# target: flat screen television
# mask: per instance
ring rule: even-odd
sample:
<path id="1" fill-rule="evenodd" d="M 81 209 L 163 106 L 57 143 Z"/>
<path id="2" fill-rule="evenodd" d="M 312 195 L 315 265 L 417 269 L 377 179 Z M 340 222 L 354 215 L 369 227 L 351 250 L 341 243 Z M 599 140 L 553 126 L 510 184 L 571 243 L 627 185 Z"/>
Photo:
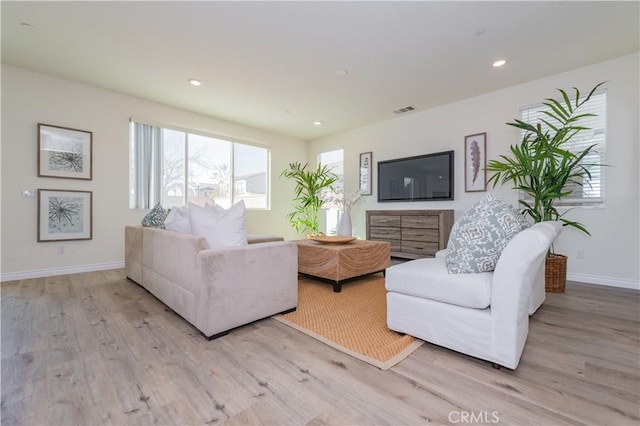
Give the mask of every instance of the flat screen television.
<path id="1" fill-rule="evenodd" d="M 378 202 L 421 201 L 438 201 L 454 199 L 454 151 L 442 152 L 378 162 Z"/>

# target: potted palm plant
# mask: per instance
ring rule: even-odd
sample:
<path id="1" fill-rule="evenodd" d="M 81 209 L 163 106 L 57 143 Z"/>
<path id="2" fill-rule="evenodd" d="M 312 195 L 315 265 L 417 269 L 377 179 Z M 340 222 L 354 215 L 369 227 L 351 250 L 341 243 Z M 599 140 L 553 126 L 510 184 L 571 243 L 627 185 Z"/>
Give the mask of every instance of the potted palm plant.
<path id="1" fill-rule="evenodd" d="M 332 189 L 332 185 L 338 180 L 338 176 L 333 173 L 326 165 L 318 164 L 316 170 L 307 170 L 309 163 L 302 164 L 298 162 L 290 163 L 288 169 L 284 170 L 280 175 L 286 178 L 291 179 L 295 182 L 294 196 L 293 200 L 294 204 L 294 210 L 286 216 L 296 231 L 300 233 L 308 230 L 308 236 L 314 236 L 319 234 L 319 228 L 318 214 L 324 202 L 321 196 L 322 190 L 328 189 Z"/>
<path id="2" fill-rule="evenodd" d="M 599 163 L 589 163 L 584 160 L 594 149 L 596 145 L 590 145 L 578 152 L 570 149 L 570 141 L 587 128 L 580 125 L 580 121 L 595 114 L 582 113 L 580 109 L 604 82 L 596 85 L 586 97 L 581 98 L 579 90 L 575 87 L 572 99 L 566 91 L 559 89 L 561 100 L 547 99 L 543 104 L 547 108 L 541 113 L 545 116 L 536 123 L 527 123 L 518 119 L 506 124 L 522 130 L 524 134 L 520 144 L 510 146 L 510 155 L 501 155 L 499 159 L 490 161 L 486 167 L 486 172 L 493 172 L 488 181 L 494 185 L 510 183 L 525 195 L 519 202 L 524 215 L 532 218 L 534 222 L 557 220 L 586 234 L 591 235 L 583 224 L 563 217 L 566 212 L 560 213 L 554 203 L 572 193 L 572 188 L 590 185 L 592 167 L 603 166 Z M 552 292 L 564 292 L 566 280 L 566 265 L 567 257 L 553 252 L 551 247 L 547 257 L 545 279 L 546 290 Z"/>

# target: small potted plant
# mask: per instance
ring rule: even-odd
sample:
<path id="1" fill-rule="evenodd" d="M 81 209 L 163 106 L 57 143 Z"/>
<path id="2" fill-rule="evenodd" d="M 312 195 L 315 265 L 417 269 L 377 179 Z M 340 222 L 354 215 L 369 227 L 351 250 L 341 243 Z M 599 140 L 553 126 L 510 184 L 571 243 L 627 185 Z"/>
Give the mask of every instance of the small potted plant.
<path id="1" fill-rule="evenodd" d="M 553 203 L 570 195 L 572 187 L 589 185 L 592 168 L 602 166 L 598 163 L 585 163 L 585 159 L 594 149 L 596 145 L 591 145 L 578 152 L 569 149 L 569 142 L 577 135 L 588 128 L 579 125 L 581 120 L 595 114 L 581 113 L 581 108 L 604 82 L 596 85 L 587 96 L 581 99 L 579 90 L 574 87 L 573 100 L 563 89 L 558 89 L 562 96 L 561 100 L 547 99 L 543 104 L 548 108 L 542 112 L 545 117 L 536 123 L 527 123 L 517 119 L 507 124 L 525 132 L 521 144 L 510 146 L 510 155 L 501 155 L 499 159 L 490 161 L 486 167 L 486 172 L 494 172 L 488 181 L 494 185 L 511 183 L 514 189 L 520 190 L 525 194 L 525 198 L 519 201 L 523 214 L 532 218 L 534 222 L 557 220 L 568 226 L 590 235 L 584 225 L 563 217 L 566 212 L 560 213 Z M 546 285 L 547 291 L 563 293 L 566 281 L 566 256 L 554 253 L 551 248 L 547 257 Z"/>
<path id="2" fill-rule="evenodd" d="M 287 215 L 288 220 L 297 232 L 301 233 L 308 231 L 308 237 L 318 235 L 319 229 L 318 213 L 324 202 L 320 192 L 325 189 L 332 189 L 332 185 L 338 180 L 338 176 L 333 173 L 326 165 L 318 164 L 315 171 L 307 170 L 309 163 L 302 164 L 298 162 L 294 163 L 290 163 L 288 169 L 284 170 L 280 175 L 286 178 L 291 179 L 295 182 L 294 196 L 293 200 L 294 204 L 294 210 Z"/>

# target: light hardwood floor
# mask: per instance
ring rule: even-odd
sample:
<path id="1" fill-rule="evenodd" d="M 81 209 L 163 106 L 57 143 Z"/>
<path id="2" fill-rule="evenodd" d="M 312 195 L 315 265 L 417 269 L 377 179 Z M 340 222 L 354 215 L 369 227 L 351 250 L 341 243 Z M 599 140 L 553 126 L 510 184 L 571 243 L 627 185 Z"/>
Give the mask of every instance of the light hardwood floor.
<path id="1" fill-rule="evenodd" d="M 145 290 L 125 278 L 122 269 L 3 283 L 1 289 L 2 425 L 25 424 L 297 424 L 446 424 L 493 423 L 521 425 L 584 424 L 601 425 L 640 424 L 640 320 L 638 292 L 570 283 L 565 294 L 549 294 L 543 306 L 531 319 L 529 338 L 518 370 L 494 370 L 490 364 L 427 343 L 390 370 L 383 371 L 350 357 L 270 318 L 241 328 L 220 339 L 209 341 Z"/>

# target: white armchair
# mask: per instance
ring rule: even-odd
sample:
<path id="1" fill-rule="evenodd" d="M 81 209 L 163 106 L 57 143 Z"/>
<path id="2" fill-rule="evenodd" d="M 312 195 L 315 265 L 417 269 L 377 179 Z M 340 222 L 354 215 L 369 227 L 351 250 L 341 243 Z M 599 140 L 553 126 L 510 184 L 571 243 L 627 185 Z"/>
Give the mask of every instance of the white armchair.
<path id="1" fill-rule="evenodd" d="M 533 280 L 529 305 L 529 315 L 533 315 L 539 308 L 546 299 L 545 276 L 545 257 L 542 257 L 537 261 L 539 264 L 535 279 Z M 447 250 L 445 249 L 436 252 L 435 257 L 446 261 Z"/>
<path id="2" fill-rule="evenodd" d="M 393 266 L 387 269 L 386 276 L 387 302 L 387 324 L 389 329 L 414 336 L 423 340 L 513 369 L 517 367 L 527 338 L 529 314 L 532 307 L 532 291 L 549 246 L 560 233 L 563 226 L 558 222 L 542 222 L 534 225 L 516 235 L 503 251 L 493 272 L 466 274 L 448 274 L 444 255 L 433 258 L 420 259 Z"/>

